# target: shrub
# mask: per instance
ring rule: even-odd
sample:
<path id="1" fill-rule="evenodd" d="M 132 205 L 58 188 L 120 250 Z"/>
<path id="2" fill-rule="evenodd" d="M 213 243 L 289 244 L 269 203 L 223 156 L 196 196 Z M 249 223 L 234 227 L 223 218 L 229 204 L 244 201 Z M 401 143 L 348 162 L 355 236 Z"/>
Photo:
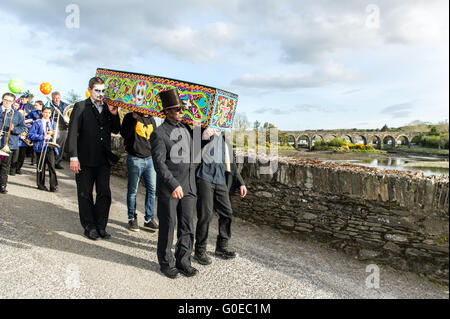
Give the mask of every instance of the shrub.
<path id="1" fill-rule="evenodd" d="M 346 140 L 344 139 L 334 138 L 328 142 L 329 147 L 330 146 L 337 147 L 341 147 L 348 144 L 349 142 Z"/>

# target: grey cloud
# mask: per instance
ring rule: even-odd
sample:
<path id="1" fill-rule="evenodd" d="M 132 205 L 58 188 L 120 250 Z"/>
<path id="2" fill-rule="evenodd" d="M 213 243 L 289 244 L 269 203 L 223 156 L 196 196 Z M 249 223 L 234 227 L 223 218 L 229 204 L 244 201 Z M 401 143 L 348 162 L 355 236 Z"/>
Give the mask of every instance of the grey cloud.
<path id="1" fill-rule="evenodd" d="M 245 74 L 238 78 L 232 80 L 231 84 L 242 87 L 262 89 L 279 90 L 288 90 L 321 87 L 334 83 L 345 82 L 349 82 L 353 80 L 357 77 L 357 74 L 352 71 L 344 69 L 343 67 L 337 64 L 328 64 L 317 69 L 313 72 L 309 74 L 271 76 L 263 75 Z"/>
<path id="2" fill-rule="evenodd" d="M 404 118 L 408 117 L 412 114 L 412 110 L 415 108 L 414 103 L 416 102 L 413 101 L 391 105 L 384 108 L 380 111 L 380 113 L 385 115 L 389 115 L 393 118 Z"/>
<path id="3" fill-rule="evenodd" d="M 327 112 L 326 108 L 325 108 L 321 106 L 309 104 L 299 104 L 289 108 L 269 107 L 264 107 L 260 108 L 253 113 L 263 114 L 267 114 L 266 113 L 274 115 L 287 115 L 291 114 L 293 115 L 298 114 L 302 112 Z"/>

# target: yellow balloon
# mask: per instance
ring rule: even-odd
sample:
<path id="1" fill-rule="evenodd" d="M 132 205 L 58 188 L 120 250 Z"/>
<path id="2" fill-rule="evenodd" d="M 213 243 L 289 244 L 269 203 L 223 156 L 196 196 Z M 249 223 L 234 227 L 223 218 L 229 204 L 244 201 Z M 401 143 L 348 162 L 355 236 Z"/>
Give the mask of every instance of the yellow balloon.
<path id="1" fill-rule="evenodd" d="M 90 94 L 88 90 L 86 90 L 85 94 L 86 98 L 89 98 L 90 96 Z"/>

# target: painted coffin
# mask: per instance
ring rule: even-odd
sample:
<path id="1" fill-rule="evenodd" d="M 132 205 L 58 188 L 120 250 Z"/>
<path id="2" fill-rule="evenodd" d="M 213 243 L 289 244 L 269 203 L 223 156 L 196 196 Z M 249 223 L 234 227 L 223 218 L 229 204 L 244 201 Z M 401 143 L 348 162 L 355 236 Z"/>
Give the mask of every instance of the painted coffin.
<path id="1" fill-rule="evenodd" d="M 105 80 L 105 101 L 109 104 L 130 110 L 144 113 L 163 118 L 165 117 L 161 111 L 162 107 L 161 102 L 157 94 L 161 91 L 171 88 L 177 88 L 181 99 L 185 102 L 187 109 L 183 116 L 183 122 L 191 124 L 195 121 L 200 122 L 202 127 L 211 127 L 224 130 L 231 128 L 237 107 L 238 96 L 232 93 L 214 88 L 189 82 L 149 75 L 127 72 L 98 68 L 95 75 Z"/>

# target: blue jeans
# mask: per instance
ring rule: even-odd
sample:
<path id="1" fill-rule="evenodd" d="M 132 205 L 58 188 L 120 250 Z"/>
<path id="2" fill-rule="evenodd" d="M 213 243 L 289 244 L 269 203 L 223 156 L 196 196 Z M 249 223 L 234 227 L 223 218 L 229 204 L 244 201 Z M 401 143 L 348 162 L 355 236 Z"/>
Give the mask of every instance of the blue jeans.
<path id="1" fill-rule="evenodd" d="M 151 221 L 154 217 L 154 206 L 156 190 L 156 173 L 153 166 L 152 157 L 142 158 L 136 157 L 129 154 L 128 153 L 126 161 L 128 173 L 127 207 L 128 209 L 128 219 L 132 219 L 136 218 L 136 197 L 141 176 L 143 177 L 146 189 L 145 206 L 145 222 Z"/>

